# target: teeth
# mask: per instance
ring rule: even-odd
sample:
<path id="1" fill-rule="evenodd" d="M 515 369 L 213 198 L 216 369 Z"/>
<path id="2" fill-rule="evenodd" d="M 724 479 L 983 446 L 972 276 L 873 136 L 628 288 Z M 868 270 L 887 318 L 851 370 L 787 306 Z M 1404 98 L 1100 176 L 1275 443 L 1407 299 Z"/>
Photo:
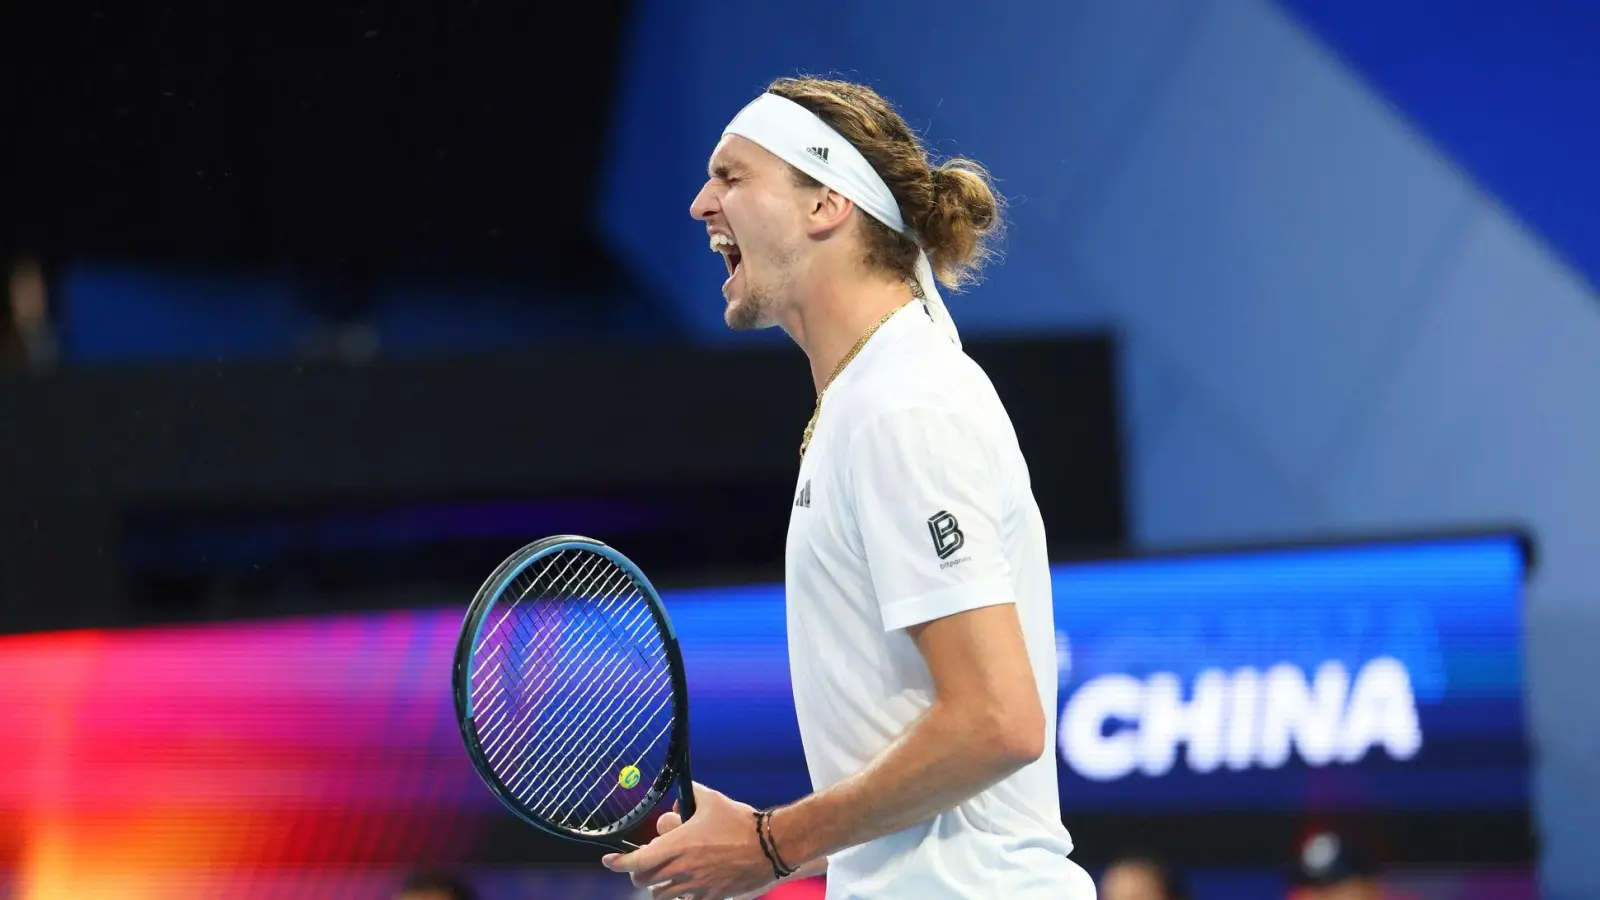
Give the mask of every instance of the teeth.
<path id="1" fill-rule="evenodd" d="M 730 237 L 724 234 L 717 233 L 710 236 L 710 249 L 715 252 L 724 252 L 725 249 L 735 249 L 737 246 L 734 240 Z"/>

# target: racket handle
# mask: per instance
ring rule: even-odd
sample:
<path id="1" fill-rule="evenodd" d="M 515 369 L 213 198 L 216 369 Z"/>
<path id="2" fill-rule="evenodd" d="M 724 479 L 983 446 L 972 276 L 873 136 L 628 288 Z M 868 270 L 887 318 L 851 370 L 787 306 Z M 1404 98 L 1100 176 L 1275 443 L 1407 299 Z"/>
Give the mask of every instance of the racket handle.
<path id="1" fill-rule="evenodd" d="M 679 779 L 679 795 L 677 805 L 681 820 L 686 822 L 694 815 L 696 808 L 694 797 L 692 780 L 685 775 Z"/>

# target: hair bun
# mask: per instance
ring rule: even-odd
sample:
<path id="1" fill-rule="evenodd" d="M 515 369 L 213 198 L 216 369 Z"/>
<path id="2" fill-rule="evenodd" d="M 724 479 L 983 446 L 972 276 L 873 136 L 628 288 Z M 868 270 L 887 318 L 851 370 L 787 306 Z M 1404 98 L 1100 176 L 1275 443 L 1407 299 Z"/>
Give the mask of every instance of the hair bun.
<path id="1" fill-rule="evenodd" d="M 953 289 L 975 280 L 977 268 L 993 254 L 987 243 L 1000 226 L 1002 201 L 993 188 L 988 172 L 975 161 L 959 158 L 948 160 L 931 170 L 930 208 L 924 221 L 913 225 L 930 257 L 930 261 L 941 282 Z"/>

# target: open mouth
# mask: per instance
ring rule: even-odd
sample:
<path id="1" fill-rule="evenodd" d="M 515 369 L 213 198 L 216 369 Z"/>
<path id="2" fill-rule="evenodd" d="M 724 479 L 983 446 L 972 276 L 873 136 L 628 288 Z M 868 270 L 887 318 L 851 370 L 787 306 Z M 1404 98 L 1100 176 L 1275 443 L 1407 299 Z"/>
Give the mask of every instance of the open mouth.
<path id="1" fill-rule="evenodd" d="M 738 246 L 730 236 L 718 233 L 711 236 L 710 241 L 710 246 L 712 250 L 722 255 L 730 277 L 737 273 L 742 256 Z"/>

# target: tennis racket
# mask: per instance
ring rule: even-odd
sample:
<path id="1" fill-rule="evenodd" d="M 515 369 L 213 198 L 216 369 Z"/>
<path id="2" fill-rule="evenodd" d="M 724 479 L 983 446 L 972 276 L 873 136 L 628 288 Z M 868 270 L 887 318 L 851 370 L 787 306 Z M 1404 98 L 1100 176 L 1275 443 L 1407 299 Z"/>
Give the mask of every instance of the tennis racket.
<path id="1" fill-rule="evenodd" d="M 683 665 L 676 637 L 660 596 L 636 565 L 610 546 L 589 538 L 568 535 L 545 538 L 521 549 L 501 563 L 478 591 L 466 614 L 454 661 L 452 690 L 463 741 L 477 772 L 505 806 L 533 826 L 554 835 L 622 851 L 638 849 L 623 837 L 657 807 L 676 782 L 681 816 L 687 820 L 695 812 L 688 751 L 688 700 Z"/>

